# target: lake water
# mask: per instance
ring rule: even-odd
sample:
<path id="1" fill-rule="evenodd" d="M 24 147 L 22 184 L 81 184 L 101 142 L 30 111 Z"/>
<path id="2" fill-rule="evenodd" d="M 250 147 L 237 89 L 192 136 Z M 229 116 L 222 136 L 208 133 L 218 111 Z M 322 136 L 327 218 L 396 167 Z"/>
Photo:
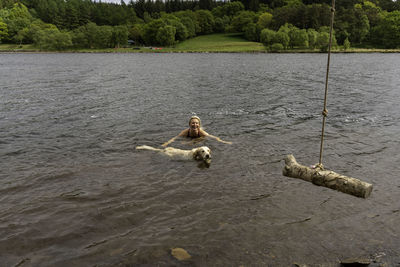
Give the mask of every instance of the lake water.
<path id="1" fill-rule="evenodd" d="M 294 263 L 315 266 L 337 266 L 342 259 L 358 257 L 370 258 L 378 265 L 400 266 L 400 181 L 399 177 L 400 147 L 400 54 L 332 54 L 328 99 L 328 110 L 323 161 L 326 168 L 373 184 L 374 188 L 370 197 L 363 199 L 282 175 L 285 155 L 293 153 L 299 163 L 309 165 L 318 163 L 326 65 L 326 54 L 43 54 L 0 54 L 0 266 L 7 266 L 289 266 Z M 139 151 L 134 148 L 140 144 L 157 147 L 186 128 L 190 115 L 200 115 L 204 130 L 234 144 L 228 145 L 209 139 L 195 145 L 207 145 L 212 149 L 213 159 L 210 168 L 199 168 L 195 162 L 173 160 L 151 151 Z M 171 256 L 170 250 L 177 247 L 185 249 L 193 258 L 183 264 Z M 177 140 L 171 146 L 186 149 L 194 147 Z"/>

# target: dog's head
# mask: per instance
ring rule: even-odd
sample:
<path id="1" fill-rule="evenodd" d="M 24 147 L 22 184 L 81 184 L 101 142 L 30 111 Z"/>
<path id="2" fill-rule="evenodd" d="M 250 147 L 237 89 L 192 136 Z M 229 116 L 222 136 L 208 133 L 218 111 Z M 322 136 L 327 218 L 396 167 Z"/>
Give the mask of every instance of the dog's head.
<path id="1" fill-rule="evenodd" d="M 193 152 L 194 150 L 193 156 L 195 160 L 203 161 L 209 164 L 211 161 L 211 150 L 207 146 L 204 146 L 193 149 Z"/>

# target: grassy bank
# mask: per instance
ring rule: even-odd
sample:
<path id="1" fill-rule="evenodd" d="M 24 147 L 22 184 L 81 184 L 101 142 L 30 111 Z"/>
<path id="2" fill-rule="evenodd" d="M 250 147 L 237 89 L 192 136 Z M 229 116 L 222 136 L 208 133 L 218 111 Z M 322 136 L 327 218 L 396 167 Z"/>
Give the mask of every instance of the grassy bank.
<path id="1" fill-rule="evenodd" d="M 213 34 L 211 35 L 205 35 L 196 37 L 177 44 L 175 47 L 165 49 L 166 51 L 175 52 L 267 52 L 265 46 L 260 43 L 256 42 L 252 42 L 244 39 L 241 34 Z"/>
<path id="2" fill-rule="evenodd" d="M 252 42 L 244 39 L 241 34 L 233 33 L 229 34 L 215 34 L 199 36 L 179 43 L 171 47 L 140 47 L 118 48 L 94 49 L 71 49 L 60 52 L 89 53 L 133 53 L 138 52 L 147 53 L 147 52 L 151 53 L 158 52 L 156 53 L 171 52 L 179 53 L 202 52 L 209 52 L 213 53 L 222 52 L 253 53 L 268 52 L 267 48 L 259 42 Z M 37 48 L 32 45 L 0 44 L 0 52 L 47 52 Z M 400 49 L 377 49 L 355 48 L 351 48 L 345 51 L 339 48 L 337 49 L 333 49 L 332 52 L 351 53 L 399 53 Z M 283 53 L 311 53 L 320 52 L 319 50 L 305 49 L 292 49 L 290 50 L 277 51 Z M 47 51 L 51 53 L 56 51 Z"/>

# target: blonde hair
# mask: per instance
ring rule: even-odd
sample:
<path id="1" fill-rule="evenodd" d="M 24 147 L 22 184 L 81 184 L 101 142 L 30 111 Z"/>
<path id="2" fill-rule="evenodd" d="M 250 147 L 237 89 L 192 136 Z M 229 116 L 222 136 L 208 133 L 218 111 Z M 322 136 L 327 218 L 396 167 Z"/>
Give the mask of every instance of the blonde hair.
<path id="1" fill-rule="evenodd" d="M 192 116 L 189 121 L 189 126 L 190 124 L 190 123 L 193 119 L 197 119 L 199 121 L 199 125 L 201 128 L 201 119 L 197 116 Z"/>

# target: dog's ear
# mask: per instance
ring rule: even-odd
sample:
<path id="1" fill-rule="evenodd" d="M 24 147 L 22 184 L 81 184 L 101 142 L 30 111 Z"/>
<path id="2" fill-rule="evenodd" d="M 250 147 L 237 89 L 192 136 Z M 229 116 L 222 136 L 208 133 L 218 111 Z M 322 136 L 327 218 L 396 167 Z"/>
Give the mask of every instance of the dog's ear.
<path id="1" fill-rule="evenodd" d="M 200 160 L 201 158 L 200 154 L 198 149 L 194 149 L 193 158 L 196 160 Z"/>

